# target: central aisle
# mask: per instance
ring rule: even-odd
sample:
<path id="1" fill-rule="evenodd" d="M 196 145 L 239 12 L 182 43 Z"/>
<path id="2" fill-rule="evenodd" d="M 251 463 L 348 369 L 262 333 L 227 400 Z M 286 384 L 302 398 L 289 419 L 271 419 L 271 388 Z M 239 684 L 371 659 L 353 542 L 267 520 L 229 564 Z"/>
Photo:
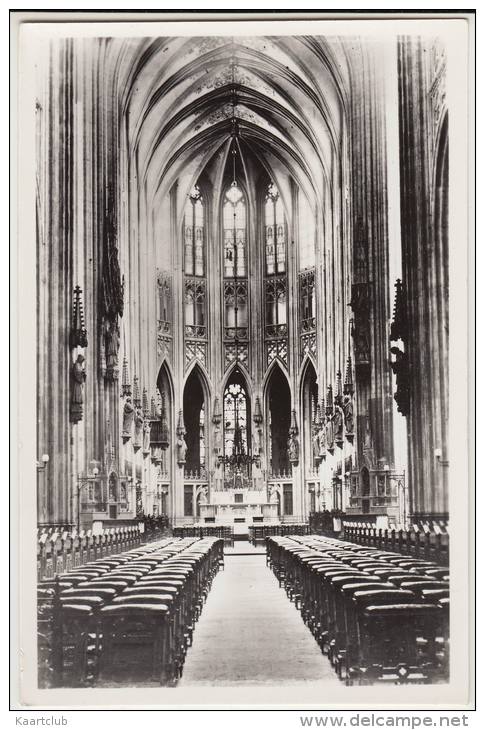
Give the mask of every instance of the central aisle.
<path id="1" fill-rule="evenodd" d="M 267 566 L 264 554 L 225 555 L 225 568 L 215 579 L 200 619 L 195 628 L 193 646 L 188 650 L 182 678 L 177 686 L 201 685 L 276 684 L 325 680 L 336 686 L 340 684 L 327 659 L 322 653 L 294 605 L 289 601 L 284 590 L 279 588 L 276 578 Z"/>

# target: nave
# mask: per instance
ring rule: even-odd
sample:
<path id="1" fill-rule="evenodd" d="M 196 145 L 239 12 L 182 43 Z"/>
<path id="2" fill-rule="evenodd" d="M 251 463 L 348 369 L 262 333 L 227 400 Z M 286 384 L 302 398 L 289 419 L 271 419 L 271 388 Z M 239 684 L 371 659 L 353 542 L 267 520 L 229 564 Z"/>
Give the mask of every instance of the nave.
<path id="1" fill-rule="evenodd" d="M 446 48 L 441 39 L 391 35 L 385 42 L 329 34 L 316 26 L 314 35 L 253 35 L 51 38 L 36 59 L 37 311 L 37 502 L 39 601 L 39 687 L 144 687 L 323 681 L 329 687 L 378 682 L 440 682 L 447 676 L 447 568 L 436 565 L 448 558 L 448 125 Z M 21 481 L 31 499 L 31 475 Z"/>

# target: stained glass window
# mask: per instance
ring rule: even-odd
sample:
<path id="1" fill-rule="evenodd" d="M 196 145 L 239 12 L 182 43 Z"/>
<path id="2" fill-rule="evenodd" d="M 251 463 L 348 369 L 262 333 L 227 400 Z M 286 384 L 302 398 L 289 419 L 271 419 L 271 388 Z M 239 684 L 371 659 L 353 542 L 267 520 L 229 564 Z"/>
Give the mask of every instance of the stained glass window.
<path id="1" fill-rule="evenodd" d="M 237 185 L 232 184 L 228 189 L 225 196 L 223 210 L 224 248 L 224 277 L 228 278 L 241 277 L 247 276 L 246 218 L 246 208 L 242 191 Z"/>
<path id="2" fill-rule="evenodd" d="M 316 325 L 316 320 L 315 315 L 316 311 L 315 300 L 315 273 L 314 269 L 310 269 L 299 274 L 300 306 L 300 325 L 302 333 L 314 330 Z"/>
<path id="3" fill-rule="evenodd" d="M 166 274 L 160 274 L 158 278 L 158 311 L 159 331 L 165 334 L 171 333 L 172 313 L 171 278 Z"/>
<path id="4" fill-rule="evenodd" d="M 287 292 L 286 277 L 279 277 L 275 278 L 267 278 L 265 288 L 266 314 L 266 336 L 270 337 L 285 336 L 287 331 Z"/>
<path id="5" fill-rule="evenodd" d="M 247 409 L 247 396 L 244 389 L 240 383 L 231 383 L 226 388 L 224 394 L 224 455 L 229 458 L 248 454 Z"/>
<path id="6" fill-rule="evenodd" d="M 186 336 L 191 337 L 200 337 L 205 338 L 206 334 L 205 315 L 205 309 L 206 289 L 204 280 L 187 278 L 185 281 L 185 324 Z"/>

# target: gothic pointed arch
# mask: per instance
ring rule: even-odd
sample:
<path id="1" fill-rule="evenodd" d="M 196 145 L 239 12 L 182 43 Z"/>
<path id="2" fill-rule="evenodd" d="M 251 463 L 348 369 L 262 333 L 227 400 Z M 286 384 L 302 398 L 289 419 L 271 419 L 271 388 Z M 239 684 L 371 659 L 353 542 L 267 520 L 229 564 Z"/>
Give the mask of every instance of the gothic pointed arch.
<path id="1" fill-rule="evenodd" d="M 171 399 L 171 402 L 173 402 L 175 394 L 174 379 L 171 366 L 170 367 L 169 361 L 165 358 L 158 369 L 157 380 L 157 386 L 160 391 L 160 386 L 163 386 L 167 396 Z"/>
<path id="2" fill-rule="evenodd" d="M 245 387 L 249 396 L 252 397 L 253 391 L 252 381 L 248 371 L 245 366 L 241 363 L 236 363 L 229 366 L 224 375 L 221 386 L 221 391 L 223 392 L 227 384 L 236 373 L 239 373 L 242 378 L 244 382 Z"/>
<path id="3" fill-rule="evenodd" d="M 315 358 L 310 353 L 306 353 L 302 360 L 299 370 L 298 375 L 298 381 L 300 388 L 300 392 L 309 368 L 313 368 L 315 375 L 316 380 L 318 381 L 317 370 L 317 364 Z"/>
<path id="4" fill-rule="evenodd" d="M 177 428 L 184 430 L 183 436 L 186 444 L 185 469 L 188 473 L 194 475 L 206 473 L 209 450 L 210 392 L 207 381 L 198 363 L 196 363 L 191 369 L 185 381 L 183 392 L 183 401 L 182 422 L 179 417 Z"/>
<path id="5" fill-rule="evenodd" d="M 303 459 L 306 475 L 310 476 L 316 472 L 320 461 L 319 454 L 319 447 L 317 442 L 321 419 L 318 382 L 316 369 L 312 358 L 307 354 L 301 369 L 299 395 L 300 393 L 300 423 L 301 443 L 303 454 Z"/>
<path id="6" fill-rule="evenodd" d="M 266 455 L 269 470 L 271 474 L 276 476 L 288 474 L 291 468 L 288 451 L 288 444 L 291 422 L 291 394 L 290 385 L 285 373 L 279 364 L 275 363 L 271 369 L 264 388 L 264 401 L 266 428 Z"/>
<path id="7" fill-rule="evenodd" d="M 289 376 L 288 371 L 284 362 L 279 357 L 275 357 L 269 365 L 265 373 L 262 384 L 263 388 L 263 395 L 266 396 L 267 389 L 269 380 L 276 369 L 280 370 L 283 375 L 286 379 L 289 389 L 290 387 L 290 380 Z"/>
<path id="8" fill-rule="evenodd" d="M 212 392 L 211 380 L 207 371 L 205 367 L 198 360 L 193 360 L 190 364 L 185 374 L 183 382 L 184 388 L 189 378 L 194 372 L 200 380 L 204 391 L 205 397 L 209 400 L 211 396 Z"/>

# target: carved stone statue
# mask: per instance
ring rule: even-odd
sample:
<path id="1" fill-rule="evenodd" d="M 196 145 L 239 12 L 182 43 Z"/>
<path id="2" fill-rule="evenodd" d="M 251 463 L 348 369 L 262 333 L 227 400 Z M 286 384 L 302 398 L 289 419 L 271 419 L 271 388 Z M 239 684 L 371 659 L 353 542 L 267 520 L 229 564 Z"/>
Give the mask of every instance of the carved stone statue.
<path id="1" fill-rule="evenodd" d="M 177 461 L 180 465 L 185 464 L 186 458 L 187 447 L 184 436 L 181 434 L 177 436 L 176 446 L 177 448 Z"/>
<path id="2" fill-rule="evenodd" d="M 352 399 L 350 395 L 346 395 L 344 399 L 343 407 L 345 428 L 347 436 L 354 434 L 354 427 L 353 404 Z"/>
<path id="3" fill-rule="evenodd" d="M 337 407 L 333 416 L 334 439 L 337 444 L 341 444 L 343 440 L 343 417 L 341 409 Z"/>
<path id="4" fill-rule="evenodd" d="M 313 457 L 315 462 L 319 460 L 321 455 L 320 452 L 320 432 L 318 428 L 315 428 L 313 431 L 312 441 L 313 453 Z"/>
<path id="5" fill-rule="evenodd" d="M 326 429 L 325 424 L 322 424 L 318 433 L 319 451 L 319 453 L 320 457 L 324 457 L 326 453 Z"/>
<path id="6" fill-rule="evenodd" d="M 140 408 L 136 408 L 134 416 L 135 429 L 134 440 L 134 445 L 133 443 L 135 449 L 139 449 L 142 444 L 142 432 L 144 421 L 142 412 Z"/>
<path id="7" fill-rule="evenodd" d="M 86 378 L 86 373 L 83 364 L 85 360 L 83 355 L 79 354 L 71 369 L 72 379 L 71 405 L 70 409 L 71 421 L 75 423 L 79 422 L 83 416 L 83 389 Z"/>
<path id="8" fill-rule="evenodd" d="M 288 440 L 288 456 L 291 463 L 297 463 L 299 458 L 299 445 L 298 440 L 295 435 L 291 435 Z"/>
<path id="9" fill-rule="evenodd" d="M 207 491 L 207 487 L 204 486 L 200 491 L 200 495 L 199 500 L 200 505 L 206 505 L 208 502 Z"/>
<path id="10" fill-rule="evenodd" d="M 108 495 L 109 501 L 113 502 L 117 502 L 117 486 L 118 484 L 116 476 L 113 472 L 109 477 L 108 488 Z"/>
<path id="11" fill-rule="evenodd" d="M 261 452 L 260 444 L 260 440 L 259 433 L 253 433 L 252 440 L 252 452 L 253 456 L 258 457 L 260 456 L 260 450 Z"/>
<path id="12" fill-rule="evenodd" d="M 358 363 L 367 364 L 370 360 L 370 350 L 368 333 L 362 328 L 356 332 L 355 337 L 355 345 L 356 359 Z"/>
<path id="13" fill-rule="evenodd" d="M 392 347 L 390 352 L 395 355 L 395 361 L 391 362 L 391 367 L 396 376 L 396 392 L 394 396 L 399 412 L 405 416 L 409 415 L 410 405 L 410 376 L 408 355 L 397 347 Z"/>
<path id="14" fill-rule="evenodd" d="M 331 416 L 327 421 L 325 427 L 326 435 L 326 441 L 327 449 L 330 450 L 334 448 L 334 425 Z"/>
<path id="15" fill-rule="evenodd" d="M 277 504 L 278 500 L 278 492 L 277 488 L 274 486 L 270 488 L 269 500 L 271 504 Z"/>
<path id="16" fill-rule="evenodd" d="M 118 355 L 120 343 L 120 335 L 117 321 L 110 321 L 107 326 L 106 339 L 106 372 L 108 379 L 116 379 L 118 375 Z"/>
<path id="17" fill-rule="evenodd" d="M 134 417 L 134 407 L 130 397 L 127 397 L 125 402 L 123 414 L 123 430 L 122 434 L 123 438 L 127 439 L 131 437 L 131 433 Z"/>
<path id="18" fill-rule="evenodd" d="M 215 428 L 214 435 L 214 452 L 216 456 L 220 456 L 222 452 L 222 434 L 221 429 L 219 425 L 218 424 Z"/>
<path id="19" fill-rule="evenodd" d="M 150 452 L 150 442 L 151 426 L 150 422 L 147 418 L 143 424 L 143 453 L 147 456 Z"/>

